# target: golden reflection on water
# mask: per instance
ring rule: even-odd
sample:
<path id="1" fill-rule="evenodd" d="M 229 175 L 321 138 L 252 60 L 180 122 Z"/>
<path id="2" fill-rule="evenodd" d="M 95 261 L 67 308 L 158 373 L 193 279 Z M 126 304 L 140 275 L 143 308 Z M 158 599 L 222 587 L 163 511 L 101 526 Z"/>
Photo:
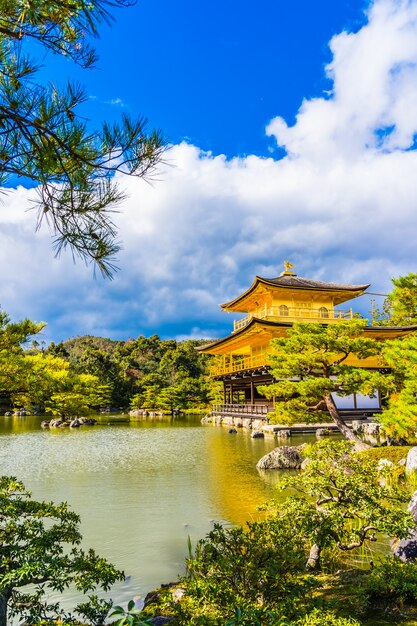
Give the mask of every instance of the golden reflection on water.
<path id="1" fill-rule="evenodd" d="M 215 507 L 219 509 L 223 518 L 232 522 L 242 524 L 246 521 L 252 521 L 263 516 L 256 508 L 270 497 L 278 477 L 276 472 L 271 472 L 268 481 L 256 470 L 256 462 L 265 454 L 278 445 L 273 438 L 257 439 L 252 439 L 249 432 L 240 429 L 237 434 L 229 434 L 224 427 L 214 426 L 205 426 L 217 430 L 217 436 L 207 437 L 207 456 L 209 464 L 209 475 L 208 488 Z"/>

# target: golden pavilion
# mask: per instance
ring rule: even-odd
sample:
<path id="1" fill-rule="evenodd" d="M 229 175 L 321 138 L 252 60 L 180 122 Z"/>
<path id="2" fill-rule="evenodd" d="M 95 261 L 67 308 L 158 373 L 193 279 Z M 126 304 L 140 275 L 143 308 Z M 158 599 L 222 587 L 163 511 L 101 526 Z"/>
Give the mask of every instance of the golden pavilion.
<path id="1" fill-rule="evenodd" d="M 273 402 L 266 400 L 258 390 L 258 386 L 272 384 L 274 380 L 269 370 L 268 355 L 271 339 L 285 335 L 294 322 L 315 322 L 330 324 L 354 318 L 353 308 L 338 308 L 365 293 L 370 284 L 357 285 L 329 283 L 303 278 L 295 274 L 292 263 L 285 262 L 283 271 L 277 278 L 265 278 L 257 276 L 250 287 L 242 294 L 231 301 L 220 305 L 223 311 L 244 313 L 244 317 L 234 322 L 234 328 L 230 335 L 198 348 L 200 352 L 217 356 L 216 365 L 212 366 L 210 373 L 213 378 L 223 382 L 224 404 L 214 408 L 219 413 L 238 413 L 249 416 L 267 415 L 273 408 Z M 352 396 L 334 398 L 339 410 L 359 415 L 372 414 L 380 409 L 379 396 L 371 397 L 353 393 Z M 364 334 L 378 340 L 394 339 L 417 329 L 412 327 L 367 326 Z M 346 363 L 372 369 L 385 369 L 383 364 L 376 356 L 361 360 L 351 357 Z"/>

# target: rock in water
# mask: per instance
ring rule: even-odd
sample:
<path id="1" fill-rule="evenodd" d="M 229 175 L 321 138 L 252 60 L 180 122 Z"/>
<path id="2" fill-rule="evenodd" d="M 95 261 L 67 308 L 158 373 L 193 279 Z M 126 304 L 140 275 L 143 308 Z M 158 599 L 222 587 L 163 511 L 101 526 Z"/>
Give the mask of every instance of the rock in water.
<path id="1" fill-rule="evenodd" d="M 299 446 L 280 446 L 271 451 L 259 460 L 256 467 L 259 469 L 300 469 L 303 461 L 303 457 Z"/>
<path id="2" fill-rule="evenodd" d="M 264 434 L 263 432 L 258 430 L 254 430 L 253 432 L 252 430 L 251 437 L 254 438 L 264 438 Z"/>

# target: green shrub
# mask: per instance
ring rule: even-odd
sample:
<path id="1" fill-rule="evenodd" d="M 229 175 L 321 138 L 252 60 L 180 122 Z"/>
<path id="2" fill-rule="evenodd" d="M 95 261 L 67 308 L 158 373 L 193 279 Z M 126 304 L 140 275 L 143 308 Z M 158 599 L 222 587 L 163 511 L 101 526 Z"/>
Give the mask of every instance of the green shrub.
<path id="1" fill-rule="evenodd" d="M 364 582 L 364 591 L 370 600 L 377 599 L 382 599 L 395 600 L 401 602 L 413 601 L 417 600 L 417 566 L 413 563 L 405 563 L 395 557 L 388 557 L 376 565 Z"/>
<path id="2" fill-rule="evenodd" d="M 376 462 L 382 459 L 386 459 L 394 463 L 398 463 L 402 459 L 406 458 L 409 451 L 414 446 L 383 446 L 381 447 L 371 448 L 367 450 L 359 452 L 357 455 L 369 459 L 374 459 Z"/>
<path id="3" fill-rule="evenodd" d="M 315 609 L 313 611 L 297 622 L 293 622 L 293 626 L 360 626 L 362 622 L 350 617 L 338 617 L 334 611 L 326 611 Z"/>
<path id="4" fill-rule="evenodd" d="M 180 602 L 176 602 L 166 593 L 164 598 L 163 614 L 175 615 L 175 624 L 220 626 L 236 624 L 271 626 L 284 623 L 281 616 L 286 615 L 294 619 L 300 612 L 299 608 L 308 605 L 311 590 L 315 584 L 312 578 L 304 574 L 305 552 L 301 539 L 295 534 L 292 526 L 270 520 L 248 524 L 244 527 L 227 528 L 217 525 L 206 537 L 198 543 L 194 555 L 187 560 L 187 576 L 180 582 L 186 591 Z M 156 607 L 149 607 L 150 612 Z"/>

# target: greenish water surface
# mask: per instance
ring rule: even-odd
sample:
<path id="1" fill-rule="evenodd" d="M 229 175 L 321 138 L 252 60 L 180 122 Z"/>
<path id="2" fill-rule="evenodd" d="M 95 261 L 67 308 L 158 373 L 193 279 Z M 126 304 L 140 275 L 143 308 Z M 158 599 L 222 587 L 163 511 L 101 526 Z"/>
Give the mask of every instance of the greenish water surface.
<path id="1" fill-rule="evenodd" d="M 230 435 L 227 428 L 200 424 L 200 415 L 173 420 L 166 418 L 126 423 L 127 416 L 101 416 L 99 425 L 77 429 L 41 430 L 39 417 L 0 417 L 0 473 L 14 475 L 24 482 L 36 498 L 56 501 L 67 501 L 81 517 L 85 546 L 91 546 L 125 572 L 127 579 L 113 589 L 110 595 L 118 602 L 124 602 L 133 597 L 138 599 L 163 582 L 173 581 L 182 571 L 187 549 L 187 536 L 191 537 L 193 544 L 212 528 L 214 522 L 234 524 L 257 518 L 256 506 L 270 497 L 278 477 L 277 472 L 259 474 L 254 466 L 260 458 L 279 444 L 272 436 L 253 440 L 248 431 L 240 429 L 237 435 Z M 72 604 L 76 595 L 71 591 L 66 594 L 66 604 Z M 307 438 L 293 437 L 290 445 L 297 445 Z"/>

